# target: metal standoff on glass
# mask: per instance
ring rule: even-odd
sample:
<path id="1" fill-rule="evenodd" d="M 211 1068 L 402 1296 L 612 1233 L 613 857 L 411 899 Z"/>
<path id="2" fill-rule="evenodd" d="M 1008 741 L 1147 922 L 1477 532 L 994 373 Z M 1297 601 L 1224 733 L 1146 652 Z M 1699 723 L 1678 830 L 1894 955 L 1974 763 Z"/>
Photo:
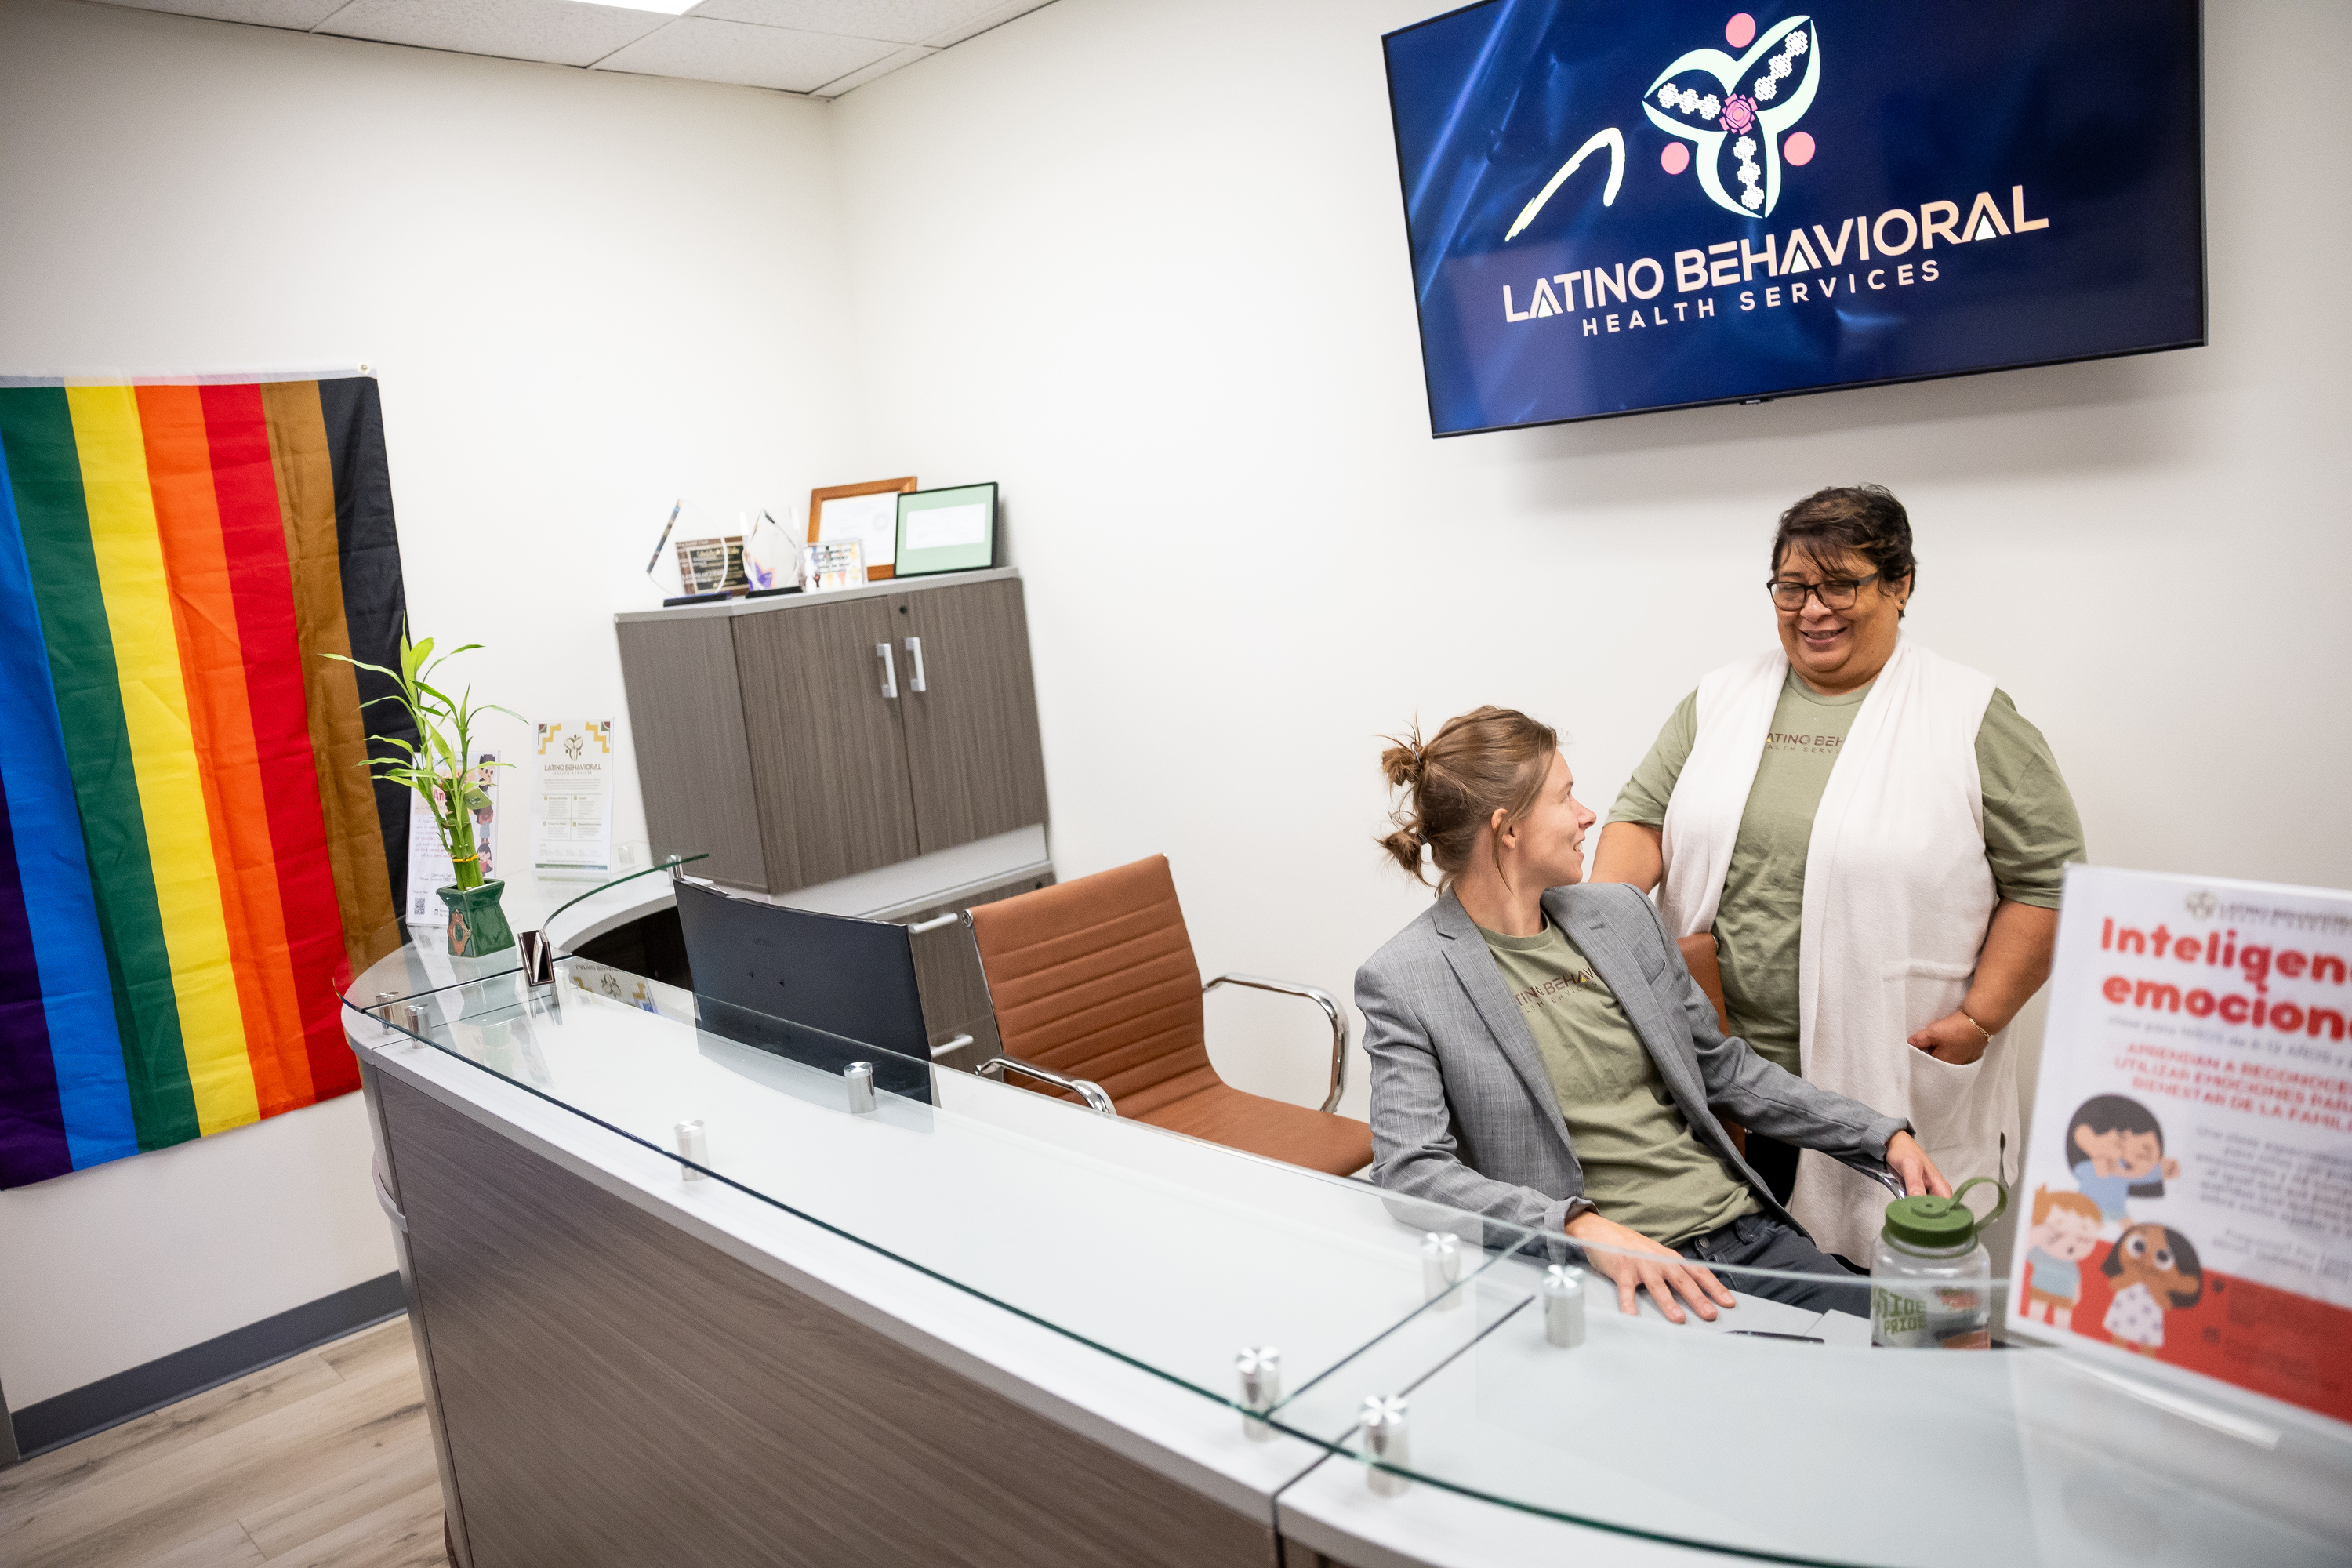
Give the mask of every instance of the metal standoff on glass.
<path id="1" fill-rule="evenodd" d="M 843 1072 L 846 1088 L 848 1110 L 854 1114 L 869 1114 L 877 1110 L 873 1064 L 858 1060 L 848 1064 Z"/>
<path id="2" fill-rule="evenodd" d="M 1581 1270 L 1569 1265 L 1549 1265 L 1540 1285 L 1546 1338 L 1552 1346 L 1573 1349 L 1585 1342 L 1584 1294 Z"/>
<path id="3" fill-rule="evenodd" d="M 1245 1412 L 1263 1414 L 1271 1411 L 1282 1397 L 1280 1352 L 1276 1346 L 1245 1347 L 1235 1358 L 1240 1402 Z M 1272 1426 L 1245 1413 L 1243 1425 L 1245 1436 L 1255 1441 L 1269 1441 L 1276 1435 Z"/>
<path id="4" fill-rule="evenodd" d="M 1460 1304 L 1460 1293 L 1454 1289 L 1461 1279 L 1462 1257 L 1460 1238 L 1453 1233 L 1428 1233 L 1421 1243 L 1421 1253 L 1424 1300 L 1437 1304 L 1438 1310 L 1451 1310 Z"/>
<path id="5" fill-rule="evenodd" d="M 696 1166 L 708 1163 L 708 1149 L 705 1124 L 700 1119 L 677 1122 L 675 1131 L 678 1152 L 684 1160 L 695 1163 L 681 1165 L 681 1179 L 688 1181 L 705 1180 L 706 1173 Z"/>
<path id="6" fill-rule="evenodd" d="M 553 950 L 544 930 L 532 930 L 518 933 L 519 957 L 526 986 L 551 985 L 554 978 L 552 970 Z"/>
<path id="7" fill-rule="evenodd" d="M 393 1004 L 398 1000 L 399 993 L 392 991 L 379 991 L 375 997 L 376 1005 L 373 1011 L 380 1021 L 389 1026 L 393 1024 Z"/>
<path id="8" fill-rule="evenodd" d="M 1381 1466 L 1402 1468 L 1410 1465 L 1407 1399 L 1402 1396 L 1367 1396 L 1360 1418 L 1364 1457 L 1373 1462 L 1366 1467 L 1370 1489 L 1381 1496 L 1401 1495 L 1411 1485 L 1407 1478 Z"/>

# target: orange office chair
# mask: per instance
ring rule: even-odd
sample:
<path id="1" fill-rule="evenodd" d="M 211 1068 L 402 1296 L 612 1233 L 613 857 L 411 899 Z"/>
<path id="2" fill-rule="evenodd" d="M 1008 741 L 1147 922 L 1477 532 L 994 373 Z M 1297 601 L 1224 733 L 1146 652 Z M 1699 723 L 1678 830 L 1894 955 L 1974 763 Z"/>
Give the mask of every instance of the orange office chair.
<path id="1" fill-rule="evenodd" d="M 1243 974 L 1225 974 L 1202 984 L 1165 856 L 1144 860 L 966 910 L 1005 1053 L 981 1064 L 979 1072 L 1024 1079 L 1024 1087 L 1237 1149 L 1334 1174 L 1352 1173 L 1370 1163 L 1372 1141 L 1368 1124 L 1330 1113 L 1342 1093 L 1348 1016 L 1330 996 L 1316 988 Z M 1332 1038 L 1329 1090 L 1319 1110 L 1236 1090 L 1220 1079 L 1206 1052 L 1202 995 L 1228 984 L 1306 997 L 1325 1013 Z"/>

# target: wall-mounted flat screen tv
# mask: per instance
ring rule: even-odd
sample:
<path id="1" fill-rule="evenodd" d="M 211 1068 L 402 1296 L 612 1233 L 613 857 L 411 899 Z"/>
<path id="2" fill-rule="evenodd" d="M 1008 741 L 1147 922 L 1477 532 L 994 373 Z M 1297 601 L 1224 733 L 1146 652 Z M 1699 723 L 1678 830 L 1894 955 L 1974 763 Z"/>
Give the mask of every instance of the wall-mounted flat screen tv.
<path id="1" fill-rule="evenodd" d="M 1433 432 L 1446 435 L 2198 345 L 2205 342 L 2200 107 L 2200 16 L 2197 0 L 1822 0 L 1750 11 L 1691 0 L 1487 0 L 1386 36 L 1384 43 Z"/>

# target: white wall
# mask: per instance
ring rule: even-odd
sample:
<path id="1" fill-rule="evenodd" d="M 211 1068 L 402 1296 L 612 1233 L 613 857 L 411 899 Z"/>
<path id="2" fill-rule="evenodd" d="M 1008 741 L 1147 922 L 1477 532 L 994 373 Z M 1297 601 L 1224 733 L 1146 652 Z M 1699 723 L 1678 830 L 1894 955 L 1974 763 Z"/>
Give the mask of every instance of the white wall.
<path id="1" fill-rule="evenodd" d="M 2352 743 L 2338 685 L 2352 656 L 2342 597 L 2352 543 L 2331 458 L 2347 426 L 2347 310 L 2323 264 L 2352 236 L 2309 168 L 2297 100 L 2277 83 L 2352 47 L 2352 14 L 2332 5 L 2244 4 L 2208 39 L 2212 349 L 1858 394 L 1437 442 L 1428 437 L 1378 35 L 1441 7 L 1425 0 L 1065 0 L 824 107 L 749 90 L 608 77 L 29 0 L 0 4 L 0 369 L 161 371 L 368 362 L 381 370 L 412 611 L 421 629 L 488 638 L 479 686 L 525 713 L 622 710 L 607 612 L 647 601 L 634 571 L 682 487 L 691 524 L 875 473 L 1003 480 L 1010 552 L 1026 575 L 1060 867 L 1076 875 L 1160 849 L 1172 855 L 1202 961 L 1349 987 L 1354 968 L 1424 897 L 1378 860 L 1377 733 L 1486 700 L 1522 704 L 1564 726 L 1587 799 L 1603 805 L 1696 675 L 1770 636 L 1762 552 L 1778 509 L 1824 481 L 1884 479 L 1912 505 L 1924 563 L 1916 635 L 1997 675 L 2053 741 L 2103 862 L 2352 886 L 2352 846 L 2336 816 Z M 0 1197 L 0 1382 L 21 1405 L 388 1268 L 364 1179 L 364 1128 L 349 1102 Z M 1220 1065 L 1244 1086 L 1314 1099 L 1313 1030 L 1279 998 L 1212 1000 Z"/>
<path id="2" fill-rule="evenodd" d="M 772 93 L 559 69 L 67 4 L 6 4 L 0 22 L 0 372 L 160 372 L 372 364 L 380 373 L 411 615 L 419 632 L 491 645 L 470 661 L 479 693 L 535 717 L 623 714 L 610 609 L 653 602 L 637 575 L 674 499 L 706 533 L 842 477 L 825 464 L 847 444 L 846 342 L 824 106 Z M 367 1188 L 365 1122 L 355 1097 L 169 1152 L 0 1194 L 0 1385 L 19 1407 L 390 1269 L 388 1234 Z M 621 833 L 641 835 L 633 766 L 622 767 Z"/>
<path id="3" fill-rule="evenodd" d="M 1699 674 L 1771 638 L 1765 550 L 1779 510 L 1822 483 L 1883 480 L 1908 502 L 1924 565 L 1911 627 L 1927 646 L 1993 673 L 2052 741 L 2103 863 L 2352 886 L 2352 841 L 2341 816 L 2352 738 L 2340 681 L 2352 666 L 2351 539 L 2337 455 L 2347 429 L 2347 304 L 2323 258 L 2344 249 L 2352 224 L 2294 148 L 2304 111 L 2278 83 L 2352 47 L 2352 9 L 2317 3 L 2231 5 L 2207 40 L 2211 348 L 1778 403 L 1434 441 L 1429 437 L 1379 34 L 1444 8 L 1431 0 L 1064 1 L 839 101 L 840 173 L 869 404 L 866 468 L 1003 481 L 1014 557 L 1026 576 L 1060 867 L 1066 875 L 1168 851 L 1204 968 L 1242 967 L 1348 988 L 1355 966 L 1424 901 L 1371 847 L 1383 811 L 1375 735 L 1489 701 L 1524 706 L 1563 727 L 1584 799 L 1602 809 Z M 1212 999 L 1219 1068 L 1241 1084 L 1311 1099 L 1314 1054 L 1275 999 Z"/>

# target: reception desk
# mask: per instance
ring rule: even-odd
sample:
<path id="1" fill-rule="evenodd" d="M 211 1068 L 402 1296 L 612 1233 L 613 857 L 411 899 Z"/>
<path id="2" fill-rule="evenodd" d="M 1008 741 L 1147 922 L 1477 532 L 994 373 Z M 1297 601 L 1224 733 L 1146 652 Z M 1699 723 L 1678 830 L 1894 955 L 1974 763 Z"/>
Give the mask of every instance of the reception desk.
<path id="1" fill-rule="evenodd" d="M 2117 1375 L 2055 1348 L 1951 1353 L 1868 1350 L 1864 1326 L 1749 1298 L 1713 1327 L 1620 1317 L 1605 1289 L 1590 1291 L 1583 1344 L 1551 1343 L 1541 1289 L 1561 1241 L 1427 1207 L 955 1071 L 930 1071 L 928 1098 L 881 1094 L 862 1110 L 850 1082 L 697 1026 L 690 994 L 568 958 L 538 987 L 497 960 L 465 968 L 425 945 L 402 949 L 354 981 L 345 1018 L 375 1123 L 380 1194 L 397 1230 L 457 1562 L 477 1568 L 528 1563 L 1431 1564 L 1682 1562 L 1722 1554 L 1829 1564 L 2340 1563 L 2352 1558 L 2352 1447 L 2338 1430 L 2273 1407 Z M 1365 1458 L 1364 1403 L 1402 1397 L 1402 1439 L 1381 1465 Z M 1236 1357 L 1276 1348 L 1280 1384 L 1245 1399 Z M 702 1123 L 700 1153 L 679 1156 L 677 1124 Z M 1428 1236 L 1459 1238 L 1451 1279 Z"/>

